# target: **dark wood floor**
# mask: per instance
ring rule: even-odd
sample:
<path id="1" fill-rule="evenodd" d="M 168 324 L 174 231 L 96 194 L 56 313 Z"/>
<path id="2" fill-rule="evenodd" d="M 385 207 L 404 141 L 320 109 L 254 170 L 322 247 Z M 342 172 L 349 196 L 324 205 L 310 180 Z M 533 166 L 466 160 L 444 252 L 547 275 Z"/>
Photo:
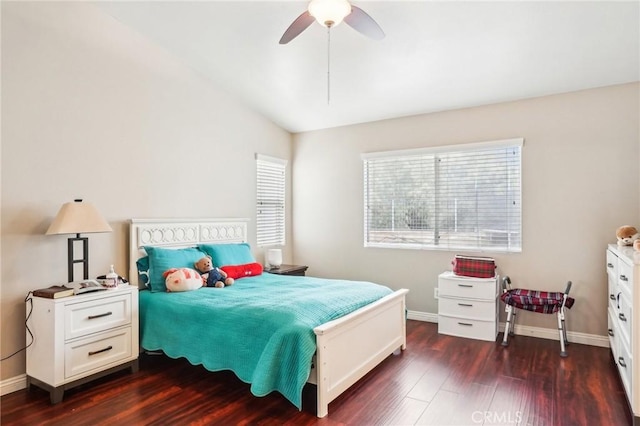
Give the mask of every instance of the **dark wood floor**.
<path id="1" fill-rule="evenodd" d="M 211 373 L 184 360 L 173 360 L 163 356 L 142 356 L 138 373 L 120 372 L 66 392 L 62 403 L 51 407 L 47 393 L 35 387 L 3 396 L 1 400 L 1 425 L 58 425 L 136 424 L 209 425 L 213 424 L 300 425 L 410 425 L 414 424 L 435 425 L 628 425 L 631 421 L 624 395 L 608 349 L 574 344 L 568 346 L 569 358 L 559 358 L 559 342 L 516 335 L 507 349 L 499 344 L 438 335 L 436 324 L 408 320 L 408 349 L 400 355 L 393 355 L 331 404 L 328 417 L 319 420 L 307 407 L 301 412 L 276 392 L 260 399 L 251 395 L 248 385 L 241 382 L 230 372 Z"/>

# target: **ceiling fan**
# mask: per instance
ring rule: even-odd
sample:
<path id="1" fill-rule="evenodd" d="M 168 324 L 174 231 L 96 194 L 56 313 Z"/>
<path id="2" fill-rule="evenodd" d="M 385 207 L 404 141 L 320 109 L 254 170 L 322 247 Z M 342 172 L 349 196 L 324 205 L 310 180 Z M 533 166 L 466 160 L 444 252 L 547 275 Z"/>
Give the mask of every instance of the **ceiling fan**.
<path id="1" fill-rule="evenodd" d="M 378 24 L 364 11 L 358 7 L 350 4 L 347 0 L 311 0 L 308 6 L 308 10 L 298 16 L 288 28 L 280 39 L 279 44 L 286 44 L 295 38 L 311 25 L 315 20 L 322 25 L 330 29 L 344 20 L 352 28 L 366 36 L 376 40 L 380 40 L 384 38 L 385 34 Z"/>

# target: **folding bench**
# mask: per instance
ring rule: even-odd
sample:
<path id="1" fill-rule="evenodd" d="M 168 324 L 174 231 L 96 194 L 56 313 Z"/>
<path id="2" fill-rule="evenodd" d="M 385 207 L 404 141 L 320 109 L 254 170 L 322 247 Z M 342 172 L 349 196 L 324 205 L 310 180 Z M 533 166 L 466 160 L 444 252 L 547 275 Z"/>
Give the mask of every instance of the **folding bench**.
<path id="1" fill-rule="evenodd" d="M 503 292 L 500 298 L 506 304 L 505 311 L 507 314 L 507 318 L 502 346 L 508 346 L 508 335 L 514 336 L 513 332 L 516 314 L 516 309 L 523 309 L 534 312 L 548 314 L 557 313 L 557 318 L 561 349 L 560 356 L 567 357 L 567 353 L 564 346 L 568 344 L 565 323 L 565 308 L 571 308 L 575 300 L 568 295 L 572 285 L 570 280 L 564 292 L 553 292 L 523 289 L 511 289 L 511 281 L 509 277 L 505 276 L 502 281 L 502 286 Z"/>

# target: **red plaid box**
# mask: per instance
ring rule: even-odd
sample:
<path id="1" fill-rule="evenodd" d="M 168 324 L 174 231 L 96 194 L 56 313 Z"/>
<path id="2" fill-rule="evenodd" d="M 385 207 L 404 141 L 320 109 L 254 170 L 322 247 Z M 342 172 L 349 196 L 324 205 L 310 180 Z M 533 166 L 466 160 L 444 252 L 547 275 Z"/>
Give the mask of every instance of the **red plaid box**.
<path id="1" fill-rule="evenodd" d="M 496 267 L 494 258 L 482 257 L 476 257 L 456 255 L 452 262 L 453 268 L 453 273 L 457 275 L 478 278 L 493 278 L 495 275 L 495 269 Z"/>

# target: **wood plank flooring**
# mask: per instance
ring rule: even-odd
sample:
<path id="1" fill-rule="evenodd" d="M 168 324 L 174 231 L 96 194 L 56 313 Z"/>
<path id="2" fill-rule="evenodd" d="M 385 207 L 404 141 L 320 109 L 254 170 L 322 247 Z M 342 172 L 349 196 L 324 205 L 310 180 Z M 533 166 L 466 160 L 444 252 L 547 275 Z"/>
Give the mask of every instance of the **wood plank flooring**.
<path id="1" fill-rule="evenodd" d="M 313 412 L 313 389 L 304 389 L 305 408 L 300 412 L 277 392 L 261 398 L 251 395 L 248 385 L 238 380 L 232 372 L 211 373 L 182 359 L 175 360 L 162 356 L 142 355 L 138 373 L 120 372 L 65 392 L 63 403 L 50 406 L 48 394 L 36 387 L 3 396 L 0 401 L 1 425 L 219 425 L 548 425 L 629 425 L 631 419 L 621 385 L 608 349 L 574 344 L 568 346 L 569 358 L 559 358 L 559 342 L 516 335 L 507 349 L 500 346 L 500 338 L 494 343 L 437 335 L 437 324 L 407 321 L 408 340 L 407 350 L 388 359 L 329 405 L 329 417 L 317 419 Z"/>

